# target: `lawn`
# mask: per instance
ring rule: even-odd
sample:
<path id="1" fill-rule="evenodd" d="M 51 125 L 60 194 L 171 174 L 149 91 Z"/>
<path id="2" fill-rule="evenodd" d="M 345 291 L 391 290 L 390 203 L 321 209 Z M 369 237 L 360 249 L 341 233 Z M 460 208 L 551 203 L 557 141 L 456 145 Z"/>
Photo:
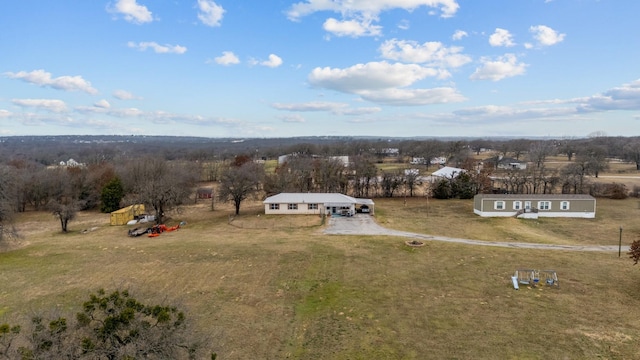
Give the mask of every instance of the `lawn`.
<path id="1" fill-rule="evenodd" d="M 240 216 L 232 219 L 229 205 L 217 205 L 214 212 L 206 204 L 190 206 L 172 215 L 168 225 L 186 221 L 180 230 L 154 238 L 126 236 L 127 227 L 108 226 L 108 214 L 84 213 L 70 224 L 71 234 L 60 234 L 59 225 L 49 214 L 31 212 L 20 215 L 19 224 L 25 237 L 18 248 L 0 254 L 0 319 L 12 320 L 38 313 L 74 313 L 90 291 L 101 289 L 130 288 L 137 297 L 152 302 L 172 302 L 184 308 L 197 327 L 212 338 L 212 346 L 222 359 L 403 359 L 481 358 L 544 359 L 636 358 L 640 326 L 640 270 L 622 253 L 591 253 L 508 249 L 433 242 L 417 248 L 405 246 L 405 239 L 385 236 L 323 236 L 321 218 L 312 216 L 289 219 L 263 215 L 260 202 L 243 204 Z M 529 222 L 512 219 L 481 219 L 471 213 L 471 202 L 416 199 L 376 199 L 376 217 L 382 225 L 393 228 L 440 235 L 500 241 L 505 240 L 558 243 L 618 244 L 618 227 L 623 224 L 626 243 L 639 234 L 637 200 L 612 201 L 598 200 L 598 218 Z M 509 278 L 517 268 L 556 269 L 560 280 L 560 289 L 546 287 L 513 289 Z"/>

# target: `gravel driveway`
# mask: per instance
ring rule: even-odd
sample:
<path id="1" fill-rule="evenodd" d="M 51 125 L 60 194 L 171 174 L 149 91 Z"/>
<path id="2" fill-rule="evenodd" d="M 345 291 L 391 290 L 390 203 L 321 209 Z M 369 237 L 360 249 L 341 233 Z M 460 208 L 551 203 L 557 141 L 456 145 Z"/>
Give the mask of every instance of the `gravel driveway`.
<path id="1" fill-rule="evenodd" d="M 470 245 L 488 246 L 529 249 L 556 250 L 581 251 L 597 251 L 618 252 L 618 246 L 581 245 L 562 245 L 531 243 L 505 242 L 496 242 L 446 237 L 421 234 L 388 229 L 381 226 L 376 223 L 374 217 L 366 214 L 357 214 L 352 217 L 333 217 L 329 218 L 328 224 L 323 233 L 330 235 L 371 235 L 394 236 L 425 240 L 426 241 L 439 241 L 465 244 Z M 622 251 L 628 252 L 629 246 L 623 246 Z"/>

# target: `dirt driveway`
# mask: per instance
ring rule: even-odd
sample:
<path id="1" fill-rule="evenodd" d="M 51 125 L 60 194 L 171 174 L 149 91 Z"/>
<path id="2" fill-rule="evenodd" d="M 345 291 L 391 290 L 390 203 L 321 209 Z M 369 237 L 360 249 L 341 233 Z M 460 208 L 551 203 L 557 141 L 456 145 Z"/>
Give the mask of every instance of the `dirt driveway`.
<path id="1" fill-rule="evenodd" d="M 618 251 L 618 246 L 578 245 L 561 245 L 530 243 L 508 242 L 496 242 L 436 236 L 401 231 L 384 228 L 376 223 L 374 217 L 366 214 L 357 214 L 352 217 L 333 217 L 329 218 L 328 224 L 323 233 L 330 235 L 370 235 L 393 236 L 403 237 L 428 241 L 439 241 L 465 244 L 470 245 L 489 246 L 515 248 L 551 250 L 584 251 Z M 622 251 L 628 252 L 629 246 L 623 246 Z"/>

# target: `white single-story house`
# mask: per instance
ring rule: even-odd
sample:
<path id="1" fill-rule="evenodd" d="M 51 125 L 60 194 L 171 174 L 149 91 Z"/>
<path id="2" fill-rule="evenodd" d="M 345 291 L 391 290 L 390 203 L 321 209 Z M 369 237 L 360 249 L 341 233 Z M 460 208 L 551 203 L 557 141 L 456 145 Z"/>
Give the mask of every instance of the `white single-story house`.
<path id="1" fill-rule="evenodd" d="M 281 193 L 267 198 L 263 201 L 265 208 L 265 214 L 305 214 L 352 215 L 358 212 L 374 214 L 374 202 L 370 199 L 359 199 L 338 193 Z"/>
<path id="2" fill-rule="evenodd" d="M 482 162 L 483 165 L 488 164 L 498 169 L 513 170 L 525 170 L 527 167 L 527 162 L 521 161 L 517 159 L 508 157 L 503 157 L 502 155 L 498 155 L 484 160 Z"/>
<path id="3" fill-rule="evenodd" d="M 507 217 L 516 216 L 520 218 L 559 217 L 588 218 L 595 218 L 596 206 L 596 199 L 590 195 L 572 194 L 479 194 L 474 197 L 474 213 L 483 217 Z"/>

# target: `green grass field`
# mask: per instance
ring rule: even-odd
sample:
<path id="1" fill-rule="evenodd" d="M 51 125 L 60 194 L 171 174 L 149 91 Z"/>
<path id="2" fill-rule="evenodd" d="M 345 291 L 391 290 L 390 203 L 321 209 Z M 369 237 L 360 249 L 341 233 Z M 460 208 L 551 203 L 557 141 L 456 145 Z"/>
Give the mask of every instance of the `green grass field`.
<path id="1" fill-rule="evenodd" d="M 167 223 L 188 222 L 182 229 L 153 238 L 128 238 L 126 226 L 108 226 L 108 214 L 84 213 L 70 224 L 71 233 L 61 235 L 58 222 L 48 213 L 22 213 L 17 222 L 25 238 L 13 250 L 0 253 L 0 320 L 24 319 L 36 313 L 74 313 L 90 292 L 99 289 L 129 288 L 141 301 L 174 303 L 183 308 L 199 330 L 213 338 L 212 348 L 225 359 L 638 359 L 637 340 L 640 336 L 640 270 L 625 254 L 560 251 L 523 250 L 431 242 L 417 248 L 405 246 L 406 239 L 384 236 L 324 236 L 320 217 L 281 218 L 263 215 L 261 203 L 247 203 L 241 208 L 242 215 L 230 221 L 231 207 L 218 204 L 213 212 L 207 204 L 189 206 Z M 473 215 L 471 201 L 439 201 L 414 198 L 404 203 L 403 199 L 376 199 L 376 218 L 383 226 L 417 232 L 485 240 L 575 244 L 617 244 L 621 224 L 626 245 L 640 235 L 638 199 L 598 200 L 597 219 L 545 219 L 529 222 L 513 219 L 483 219 Z M 517 268 L 556 269 L 560 280 L 560 289 L 546 287 L 513 289 L 510 277 Z"/>

